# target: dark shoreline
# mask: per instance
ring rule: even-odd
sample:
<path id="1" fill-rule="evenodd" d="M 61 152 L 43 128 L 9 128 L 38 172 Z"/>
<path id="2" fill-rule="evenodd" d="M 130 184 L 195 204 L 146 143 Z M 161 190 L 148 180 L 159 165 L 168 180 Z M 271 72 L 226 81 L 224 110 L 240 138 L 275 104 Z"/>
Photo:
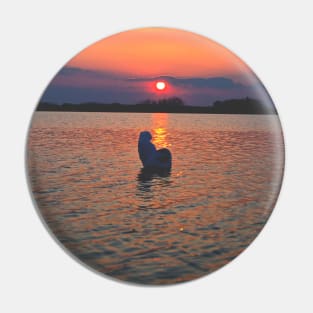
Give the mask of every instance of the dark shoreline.
<path id="1" fill-rule="evenodd" d="M 76 104 L 71 103 L 57 104 L 44 102 L 40 102 L 35 111 L 66 112 L 114 112 L 137 113 L 186 113 L 209 114 L 273 114 L 278 115 L 274 105 L 266 106 L 257 100 L 248 98 L 243 99 L 234 99 L 222 101 L 217 101 L 211 106 L 189 106 L 177 101 L 158 101 L 160 102 L 147 101 L 133 105 L 116 103 L 107 104 L 103 103 L 94 103 L 92 102 Z"/>

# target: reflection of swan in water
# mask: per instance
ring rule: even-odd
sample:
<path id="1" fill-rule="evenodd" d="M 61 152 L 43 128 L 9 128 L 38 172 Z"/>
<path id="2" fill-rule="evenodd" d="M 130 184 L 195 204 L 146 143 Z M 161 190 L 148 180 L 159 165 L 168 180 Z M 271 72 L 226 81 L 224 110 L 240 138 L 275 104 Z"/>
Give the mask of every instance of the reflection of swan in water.
<path id="1" fill-rule="evenodd" d="M 154 193 L 158 187 L 165 188 L 171 184 L 171 182 L 169 178 L 171 174 L 171 171 L 166 169 L 158 169 L 142 168 L 137 176 L 137 189 L 138 191 L 137 196 L 141 198 L 146 201 L 153 199 Z M 148 203 L 145 204 L 144 206 Z"/>
<path id="2" fill-rule="evenodd" d="M 169 177 L 171 174 L 170 170 L 164 169 L 157 169 L 153 168 L 153 169 L 146 168 L 142 168 L 138 174 L 137 177 L 138 182 L 144 183 L 148 183 L 152 181 L 153 179 L 158 177 L 163 178 Z"/>
<path id="3" fill-rule="evenodd" d="M 138 148 L 139 156 L 141 160 L 145 170 L 154 171 L 158 172 L 160 170 L 170 170 L 171 168 L 172 158 L 171 153 L 168 149 L 164 148 L 157 150 L 151 142 L 152 137 L 150 132 L 146 131 L 140 132 L 138 143 Z"/>

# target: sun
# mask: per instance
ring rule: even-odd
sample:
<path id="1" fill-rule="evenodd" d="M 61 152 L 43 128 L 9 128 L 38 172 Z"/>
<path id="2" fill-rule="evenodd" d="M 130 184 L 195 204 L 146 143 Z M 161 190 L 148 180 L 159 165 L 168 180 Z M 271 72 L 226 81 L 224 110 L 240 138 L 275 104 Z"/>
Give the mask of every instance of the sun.
<path id="1" fill-rule="evenodd" d="M 161 91 L 165 89 L 166 87 L 166 83 L 162 81 L 157 81 L 159 82 L 156 82 L 155 86 L 157 90 Z"/>

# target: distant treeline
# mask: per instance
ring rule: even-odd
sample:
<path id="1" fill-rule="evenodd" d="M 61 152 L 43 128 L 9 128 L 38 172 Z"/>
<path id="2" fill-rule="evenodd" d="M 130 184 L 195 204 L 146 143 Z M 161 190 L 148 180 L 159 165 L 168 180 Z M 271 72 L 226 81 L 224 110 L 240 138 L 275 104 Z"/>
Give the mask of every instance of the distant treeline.
<path id="1" fill-rule="evenodd" d="M 173 98 L 162 99 L 157 101 L 151 100 L 147 100 L 136 104 L 128 105 L 130 104 L 111 103 L 111 104 L 88 102 L 79 104 L 67 103 L 62 104 L 62 105 L 44 102 L 40 102 L 37 108 L 37 111 L 60 111 L 83 112 L 139 112 L 154 113 L 158 112 L 171 113 L 195 113 L 218 114 L 277 114 L 274 105 L 267 106 L 263 104 L 258 100 L 249 98 L 237 99 L 233 99 L 222 101 L 216 101 L 210 106 L 189 106 L 184 104 L 183 100 L 174 96 Z"/>

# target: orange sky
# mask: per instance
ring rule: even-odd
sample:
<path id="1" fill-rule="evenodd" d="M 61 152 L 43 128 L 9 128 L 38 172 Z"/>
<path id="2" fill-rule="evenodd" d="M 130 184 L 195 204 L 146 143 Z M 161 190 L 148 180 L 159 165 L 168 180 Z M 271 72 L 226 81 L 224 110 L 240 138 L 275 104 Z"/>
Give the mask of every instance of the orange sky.
<path id="1" fill-rule="evenodd" d="M 235 76 L 240 73 L 249 73 L 248 67 L 229 51 L 216 43 L 202 36 L 197 35 L 193 33 L 175 29 L 163 28 L 142 28 L 117 34 L 99 41 L 88 47 L 68 62 L 67 66 L 93 70 L 106 71 L 112 72 L 133 77 L 143 76 L 148 77 L 164 75 L 170 75 L 180 77 Z"/>

